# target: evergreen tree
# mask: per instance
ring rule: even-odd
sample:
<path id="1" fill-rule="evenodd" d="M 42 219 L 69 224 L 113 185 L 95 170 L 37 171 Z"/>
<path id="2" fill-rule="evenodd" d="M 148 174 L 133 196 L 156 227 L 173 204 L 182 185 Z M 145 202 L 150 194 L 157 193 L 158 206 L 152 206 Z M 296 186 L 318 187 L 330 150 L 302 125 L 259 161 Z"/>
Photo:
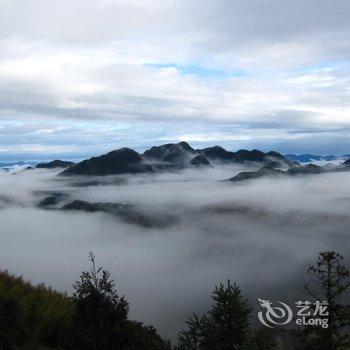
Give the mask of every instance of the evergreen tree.
<path id="1" fill-rule="evenodd" d="M 350 272 L 343 264 L 343 256 L 335 251 L 326 251 L 319 254 L 316 264 L 311 265 L 308 270 L 313 285 L 312 287 L 306 286 L 305 288 L 311 297 L 319 301 L 326 301 L 328 305 L 327 311 L 329 316 L 322 317 L 328 319 L 328 328 L 316 327 L 307 327 L 303 333 L 301 348 L 311 350 L 341 350 L 350 348 L 350 336 L 349 332 L 350 320 L 350 305 L 341 305 L 341 300 L 345 295 L 350 285 Z"/>
<path id="2" fill-rule="evenodd" d="M 122 349 L 125 340 L 123 336 L 122 328 L 126 323 L 129 306 L 125 298 L 118 295 L 115 289 L 115 285 L 113 280 L 111 280 L 109 272 L 104 270 L 100 267 L 97 268 L 95 264 L 95 257 L 91 252 L 89 257 L 92 265 L 89 271 L 82 272 L 80 279 L 74 285 L 75 292 L 73 297 L 76 306 L 75 325 L 75 337 L 76 341 L 75 348 L 80 349 L 89 350 Z"/>
<path id="3" fill-rule="evenodd" d="M 6 271 L 0 271 L 0 350 L 36 350 L 40 349 L 73 350 L 106 349 L 116 350 L 120 349 L 127 350 L 171 350 L 171 345 L 159 335 L 154 327 L 144 325 L 140 322 L 127 320 L 128 305 L 124 298 L 120 298 L 115 291 L 113 282 L 107 272 L 95 267 L 95 257 L 91 254 L 92 268 L 87 272 L 83 272 L 79 280 L 75 285 L 75 295 L 71 297 L 64 293 L 59 293 L 44 285 L 34 286 L 21 278 L 11 275 Z"/>
<path id="4" fill-rule="evenodd" d="M 232 286 L 229 280 L 226 288 L 223 284 L 216 286 L 212 296 L 214 303 L 211 310 L 209 311 L 210 321 L 210 331 L 207 335 L 205 341 L 206 346 L 211 349 L 230 350 L 240 349 L 246 342 L 250 335 L 250 326 L 249 317 L 252 310 L 247 301 L 243 297 L 239 286 L 235 284 Z"/>
<path id="5" fill-rule="evenodd" d="M 271 350 L 275 349 L 278 344 L 276 340 L 276 336 L 275 331 L 267 328 L 260 328 L 256 330 L 253 330 L 252 334 L 248 342 L 242 349 L 243 350 Z"/>
<path id="6" fill-rule="evenodd" d="M 226 287 L 222 284 L 216 286 L 212 296 L 213 304 L 210 311 L 206 315 L 200 316 L 194 314 L 186 323 L 187 329 L 179 333 L 178 338 L 177 350 L 257 350 L 270 350 L 275 349 L 276 345 L 275 337 L 273 333 L 265 330 L 253 330 L 250 325 L 249 318 L 252 309 L 242 295 L 240 288 L 236 284 L 232 285 L 229 280 Z"/>
<path id="7" fill-rule="evenodd" d="M 205 338 L 210 330 L 209 327 L 209 318 L 205 315 L 199 316 L 193 312 L 193 316 L 189 318 L 186 322 L 188 329 L 180 332 L 178 336 L 178 345 L 177 350 L 199 350 L 203 348 L 204 344 Z"/>
<path id="8" fill-rule="evenodd" d="M 124 350 L 171 350 L 172 348 L 170 342 L 163 339 L 161 337 L 153 326 L 145 326 L 140 322 L 132 321 L 128 321 L 126 326 L 123 330 L 125 334 L 125 338 L 127 339 L 127 345 Z"/>

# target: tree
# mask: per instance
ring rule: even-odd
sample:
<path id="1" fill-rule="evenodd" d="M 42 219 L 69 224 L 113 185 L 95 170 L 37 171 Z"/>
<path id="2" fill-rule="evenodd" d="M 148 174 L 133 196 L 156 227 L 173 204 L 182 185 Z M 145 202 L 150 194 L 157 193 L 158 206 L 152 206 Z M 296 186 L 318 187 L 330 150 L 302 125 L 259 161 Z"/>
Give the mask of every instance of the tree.
<path id="1" fill-rule="evenodd" d="M 267 328 L 258 328 L 260 329 L 253 330 L 252 334 L 248 342 L 242 349 L 243 350 L 271 350 L 275 349 L 278 344 L 276 340 L 276 336 L 275 331 Z"/>
<path id="2" fill-rule="evenodd" d="M 249 319 L 252 309 L 243 297 L 240 288 L 236 284 L 232 285 L 229 280 L 227 286 L 222 285 L 216 286 L 212 295 L 213 305 L 208 313 L 202 316 L 194 314 L 186 323 L 187 329 L 179 333 L 178 338 L 177 350 L 241 350 L 246 349 L 253 350 L 271 350 L 275 348 L 276 344 L 274 336 L 271 332 L 268 334 L 262 330 L 253 331 Z"/>
<path id="3" fill-rule="evenodd" d="M 223 284 L 216 286 L 212 296 L 214 303 L 211 310 L 209 311 L 210 319 L 210 331 L 205 342 L 211 349 L 230 350 L 240 349 L 246 342 L 250 335 L 250 324 L 249 319 L 252 309 L 243 297 L 239 286 L 235 284 L 232 286 L 229 280 L 226 288 Z"/>
<path id="4" fill-rule="evenodd" d="M 124 329 L 125 335 L 127 339 L 127 343 L 126 350 L 171 350 L 172 348 L 170 342 L 163 339 L 161 337 L 153 326 L 145 326 L 140 322 L 133 321 L 129 321 Z"/>
<path id="5" fill-rule="evenodd" d="M 0 271 L 0 350 L 11 349 L 65 349 L 70 342 L 73 311 L 72 300 L 66 294 L 57 292 L 42 284 L 35 286 L 19 277 L 10 274 L 6 271 Z"/>
<path id="6" fill-rule="evenodd" d="M 0 350 L 19 350 L 55 349 L 65 350 L 94 349 L 153 350 L 171 350 L 170 343 L 162 338 L 154 327 L 144 325 L 140 322 L 127 320 L 128 305 L 124 298 L 120 298 L 115 291 L 113 282 L 107 272 L 95 267 L 95 257 L 91 254 L 92 268 L 87 272 L 83 272 L 79 280 L 75 285 L 75 293 L 72 298 L 66 294 L 55 291 L 43 284 L 35 286 L 19 277 L 10 274 L 6 271 L 0 271 Z"/>
<path id="7" fill-rule="evenodd" d="M 209 318 L 205 315 L 199 316 L 193 312 L 192 318 L 191 316 L 186 322 L 188 329 L 181 331 L 178 335 L 178 345 L 177 350 L 199 350 L 203 348 L 205 340 L 209 330 Z"/>
<path id="8" fill-rule="evenodd" d="M 328 320 L 328 328 L 316 327 L 309 328 L 305 330 L 302 342 L 302 347 L 307 349 L 328 350 L 333 350 L 337 349 L 341 350 L 350 348 L 350 337 L 349 332 L 345 327 L 350 327 L 350 309 L 349 305 L 342 305 L 341 300 L 345 295 L 350 285 L 350 272 L 343 264 L 344 257 L 340 254 L 333 251 L 326 251 L 320 253 L 318 257 L 317 262 L 309 267 L 308 272 L 310 274 L 313 287 L 306 286 L 305 288 L 309 295 L 317 301 L 326 301 L 328 305 L 327 311 L 329 315 L 324 317 Z"/>
<path id="9" fill-rule="evenodd" d="M 20 321 L 19 310 L 17 301 L 13 298 L 5 295 L 0 295 L 0 350 L 11 350 L 16 348 L 16 346 L 20 344 L 21 330 L 20 332 L 21 326 Z"/>
<path id="10" fill-rule="evenodd" d="M 75 290 L 73 297 L 76 306 L 75 325 L 75 337 L 76 341 L 75 348 L 87 350 L 121 349 L 125 340 L 123 336 L 122 328 L 126 324 L 129 307 L 127 302 L 124 297 L 121 297 L 116 293 L 114 281 L 110 279 L 110 273 L 100 267 L 96 267 L 94 254 L 90 253 L 89 257 L 92 267 L 87 271 L 82 272 L 80 279 L 73 286 Z"/>

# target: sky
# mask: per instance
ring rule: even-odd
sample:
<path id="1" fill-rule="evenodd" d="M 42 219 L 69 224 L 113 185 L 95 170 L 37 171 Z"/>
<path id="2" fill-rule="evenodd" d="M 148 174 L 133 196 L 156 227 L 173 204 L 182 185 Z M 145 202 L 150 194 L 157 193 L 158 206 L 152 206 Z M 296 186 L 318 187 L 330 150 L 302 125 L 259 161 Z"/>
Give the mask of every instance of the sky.
<path id="1" fill-rule="evenodd" d="M 150 0 L 46 0 L 0 0 L 0 160 L 29 160 L 58 158 L 77 159 L 104 153 L 113 149 L 126 146 L 142 151 L 150 146 L 170 142 L 186 141 L 196 148 L 219 144 L 231 150 L 256 148 L 291 153 L 343 154 L 350 153 L 350 2 L 346 0 Z"/>

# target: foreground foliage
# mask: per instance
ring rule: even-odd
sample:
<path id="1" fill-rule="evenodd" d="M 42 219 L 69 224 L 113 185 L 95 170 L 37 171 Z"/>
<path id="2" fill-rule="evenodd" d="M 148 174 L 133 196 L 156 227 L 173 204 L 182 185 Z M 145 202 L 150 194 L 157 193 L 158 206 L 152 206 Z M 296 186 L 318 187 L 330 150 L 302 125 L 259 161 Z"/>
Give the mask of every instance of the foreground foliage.
<path id="1" fill-rule="evenodd" d="M 350 305 L 344 303 L 347 291 L 350 286 L 350 272 L 344 264 L 344 257 L 340 254 L 334 251 L 328 251 L 320 253 L 315 264 L 311 265 L 308 270 L 312 284 L 305 287 L 309 295 L 315 300 L 323 300 L 327 302 L 328 306 L 328 316 L 324 317 L 328 322 L 328 328 L 316 327 L 306 328 L 301 335 L 302 339 L 300 347 L 301 350 L 343 350 L 350 349 Z"/>
<path id="2" fill-rule="evenodd" d="M 253 329 L 249 320 L 252 309 L 242 295 L 240 288 L 236 284 L 232 285 L 229 281 L 226 287 L 222 284 L 215 287 L 212 297 L 213 303 L 211 309 L 204 315 L 193 314 L 186 322 L 187 328 L 178 334 L 178 341 L 176 350 L 263 350 L 284 349 L 283 341 L 278 341 L 280 333 L 268 328 Z M 311 278 L 312 284 L 305 287 L 308 294 L 314 301 L 326 301 L 328 314 L 322 317 L 327 319 L 329 327 L 313 326 L 305 327 L 300 331 L 295 329 L 290 332 L 293 342 L 297 344 L 297 350 L 350 350 L 350 306 L 345 303 L 350 285 L 350 271 L 345 267 L 342 254 L 332 251 L 326 251 L 319 254 L 316 263 L 310 266 L 307 272 Z M 288 349 L 293 348 L 291 344 L 287 344 Z"/>
<path id="3" fill-rule="evenodd" d="M 195 313 L 187 322 L 187 329 L 179 333 L 178 338 L 177 350 L 271 350 L 276 348 L 277 344 L 274 333 L 263 329 L 254 330 L 251 326 L 249 320 L 252 309 L 243 297 L 239 286 L 233 285 L 228 281 L 227 287 L 222 284 L 216 286 L 212 295 L 213 305 L 207 314 L 199 316 Z"/>
<path id="4" fill-rule="evenodd" d="M 128 320 L 129 305 L 125 298 L 118 295 L 108 272 L 95 266 L 95 258 L 91 253 L 90 258 L 92 265 L 91 269 L 82 273 L 79 280 L 74 284 L 75 294 L 71 297 L 63 293 L 59 293 L 44 285 L 34 286 L 20 278 L 14 276 L 5 271 L 0 272 L 0 350 L 36 350 L 40 349 L 95 350 L 119 349 L 126 350 L 167 350 L 171 348 L 169 343 L 163 340 L 153 326 L 145 326 L 140 322 Z"/>
<path id="5" fill-rule="evenodd" d="M 171 350 L 171 344 L 160 337 L 156 329 L 128 319 L 129 304 L 125 297 L 119 295 L 108 271 L 96 266 L 94 254 L 90 253 L 91 268 L 83 272 L 73 286 L 75 291 L 72 296 L 52 290 L 44 285 L 35 286 L 5 271 L 0 271 L 0 350 L 141 350 Z M 253 328 L 250 321 L 252 309 L 243 295 L 239 286 L 228 281 L 227 285 L 221 284 L 216 286 L 212 294 L 212 304 L 210 310 L 202 315 L 193 314 L 186 323 L 188 328 L 179 333 L 176 350 L 266 350 L 281 349 L 276 331 L 266 328 Z M 305 288 L 314 300 L 326 300 L 329 306 L 328 328 L 316 327 L 306 327 L 300 333 L 299 350 L 344 350 L 350 348 L 350 307 L 344 303 L 350 284 L 350 273 L 343 263 L 344 257 L 333 251 L 320 253 L 315 264 L 310 266 L 308 272 L 313 283 Z"/>

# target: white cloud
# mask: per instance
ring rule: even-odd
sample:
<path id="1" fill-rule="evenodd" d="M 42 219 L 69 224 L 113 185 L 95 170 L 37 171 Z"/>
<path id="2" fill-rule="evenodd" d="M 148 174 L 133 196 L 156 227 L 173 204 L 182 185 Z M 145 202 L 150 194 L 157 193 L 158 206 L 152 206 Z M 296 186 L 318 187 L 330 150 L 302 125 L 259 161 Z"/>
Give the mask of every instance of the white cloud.
<path id="1" fill-rule="evenodd" d="M 54 172 L 35 170 L 14 175 L 0 174 L 0 216 L 1 224 L 0 247 L 0 266 L 36 283 L 44 282 L 58 289 L 71 291 L 72 283 L 88 265 L 87 255 L 92 249 L 97 257 L 97 262 L 108 269 L 117 283 L 117 288 L 131 302 L 131 317 L 155 325 L 164 335 L 173 337 L 184 325 L 184 321 L 194 311 L 202 312 L 208 309 L 209 297 L 214 285 L 230 278 L 241 285 L 244 294 L 254 306 L 257 296 L 288 301 L 303 300 L 306 271 L 309 264 L 315 260 L 319 251 L 334 249 L 346 255 L 350 248 L 350 242 L 347 238 L 350 226 L 350 179 L 347 173 L 337 173 L 318 175 L 303 178 L 263 179 L 239 185 L 221 181 L 246 168 L 236 165 L 219 167 L 147 176 L 128 176 L 126 182 L 118 185 L 108 185 L 108 181 L 119 180 L 113 176 L 105 179 L 106 185 L 77 186 L 79 179 L 56 178 Z M 145 228 L 134 223 L 125 223 L 117 217 L 100 213 L 68 212 L 57 210 L 44 210 L 37 207 L 37 203 L 52 191 L 64 192 L 69 197 L 61 204 L 77 199 L 98 202 L 128 203 L 135 206 L 140 213 L 149 215 L 157 220 L 175 217 L 174 224 L 163 228 Z M 295 288 L 284 288 L 287 284 Z"/>
<path id="2" fill-rule="evenodd" d="M 137 123 L 142 120 L 145 124 L 160 122 L 169 124 L 167 135 L 158 135 L 158 139 L 164 136 L 171 140 L 177 136 L 171 132 L 172 125 L 179 123 L 200 123 L 207 126 L 206 133 L 210 133 L 211 123 L 229 124 L 233 127 L 254 129 L 264 138 L 268 129 L 271 140 L 278 134 L 317 128 L 325 130 L 349 127 L 349 51 L 348 42 L 350 28 L 347 15 L 349 8 L 348 2 L 337 0 L 330 5 L 327 1 L 290 2 L 270 1 L 217 1 L 213 2 L 191 1 L 46 1 L 1 1 L 0 6 L 0 120 L 12 118 L 15 122 L 39 124 L 50 119 L 65 120 L 78 124 L 85 120 Z M 103 142 L 97 138 L 92 142 Z"/>

